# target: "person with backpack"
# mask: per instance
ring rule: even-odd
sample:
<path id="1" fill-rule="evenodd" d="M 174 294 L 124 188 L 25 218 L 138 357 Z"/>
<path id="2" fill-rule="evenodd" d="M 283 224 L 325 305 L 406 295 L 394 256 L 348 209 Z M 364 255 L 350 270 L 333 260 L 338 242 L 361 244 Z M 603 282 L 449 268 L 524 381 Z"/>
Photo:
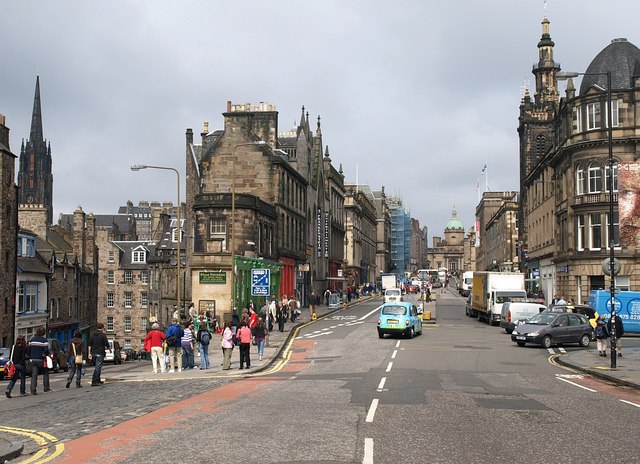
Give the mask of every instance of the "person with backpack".
<path id="1" fill-rule="evenodd" d="M 596 339 L 597 344 L 597 348 L 600 356 L 606 357 L 607 344 L 607 340 L 610 336 L 608 327 L 607 326 L 604 315 L 600 315 L 596 322 L 596 326 L 594 331 Z"/>
<path id="2" fill-rule="evenodd" d="M 618 357 L 622 357 L 622 343 L 621 338 L 624 334 L 624 328 L 623 321 L 617 313 L 614 318 L 615 320 L 614 324 L 615 332 L 615 338 L 617 354 Z M 610 317 L 607 323 L 607 327 L 609 334 L 613 334 L 612 322 L 612 318 Z"/>
<path id="3" fill-rule="evenodd" d="M 175 372 L 176 362 L 177 364 L 178 373 L 182 371 L 182 347 L 181 342 L 184 332 L 178 321 L 177 317 L 174 317 L 171 324 L 165 332 L 170 367 L 169 372 L 171 373 Z"/>
<path id="4" fill-rule="evenodd" d="M 259 317 L 254 331 L 254 341 L 257 346 L 257 350 L 259 358 L 259 361 L 262 361 L 266 339 L 267 331 L 266 325 L 261 317 Z"/>
<path id="5" fill-rule="evenodd" d="M 235 337 L 239 340 L 240 361 L 240 365 L 239 369 L 243 369 L 245 364 L 247 369 L 249 369 L 251 364 L 250 357 L 250 347 L 253 335 L 250 329 L 245 322 L 241 322 L 238 330 Z"/>
<path id="6" fill-rule="evenodd" d="M 209 369 L 210 367 L 208 352 L 212 336 L 206 324 L 202 324 L 199 329 L 196 336 L 196 339 L 199 345 L 199 351 L 201 359 L 201 363 L 200 370 Z"/>

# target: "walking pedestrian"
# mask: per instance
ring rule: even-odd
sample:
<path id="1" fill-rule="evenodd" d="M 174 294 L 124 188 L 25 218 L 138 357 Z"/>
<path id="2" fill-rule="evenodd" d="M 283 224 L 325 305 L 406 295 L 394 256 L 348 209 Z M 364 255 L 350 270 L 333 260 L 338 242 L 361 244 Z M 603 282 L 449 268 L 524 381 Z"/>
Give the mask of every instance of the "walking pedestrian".
<path id="1" fill-rule="evenodd" d="M 106 350 L 110 349 L 109 342 L 106 336 L 103 332 L 104 324 L 98 323 L 95 330 L 90 337 L 88 349 L 88 360 L 95 360 L 95 367 L 93 372 L 91 386 L 98 386 L 104 384 L 104 382 L 101 378 L 101 372 L 105 356 Z M 115 352 L 114 354 L 114 360 L 115 358 Z"/>
<path id="2" fill-rule="evenodd" d="M 594 330 L 597 344 L 597 348 L 600 356 L 606 357 L 607 341 L 609 337 L 609 330 L 605 321 L 605 315 L 600 315 L 596 322 L 596 326 Z"/>
<path id="3" fill-rule="evenodd" d="M 159 328 L 159 324 L 156 322 L 152 324 L 152 330 L 148 332 L 144 340 L 145 352 L 150 352 L 154 374 L 158 372 L 158 363 L 162 374 L 166 371 L 165 357 L 163 353 L 163 344 L 166 339 L 165 335 Z"/>
<path id="4" fill-rule="evenodd" d="M 27 396 L 26 389 L 26 368 L 27 346 L 25 337 L 18 336 L 11 352 L 11 361 L 15 367 L 15 371 L 8 385 L 5 393 L 8 398 L 12 398 L 11 393 L 18 379 L 20 380 L 20 396 Z"/>
<path id="5" fill-rule="evenodd" d="M 174 317 L 172 320 L 172 324 L 168 327 L 165 333 L 167 345 L 167 352 L 169 356 L 169 362 L 170 366 L 169 373 L 175 372 L 176 364 L 177 364 L 178 373 L 182 371 L 182 337 L 184 333 L 183 329 L 178 323 L 178 319 Z"/>
<path id="6" fill-rule="evenodd" d="M 250 357 L 250 347 L 252 339 L 252 335 L 251 331 L 245 322 L 241 322 L 240 327 L 236 333 L 236 337 L 240 343 L 239 349 L 240 355 L 240 365 L 239 369 L 243 369 L 245 364 L 247 369 L 249 369 L 251 364 Z"/>
<path id="7" fill-rule="evenodd" d="M 278 324 L 278 329 L 280 332 L 284 332 L 285 323 L 287 319 L 287 315 L 285 310 L 285 306 L 277 302 L 276 307 L 276 320 Z"/>
<path id="8" fill-rule="evenodd" d="M 231 363 L 231 357 L 234 346 L 233 339 L 234 334 L 231 328 L 231 323 L 228 321 L 224 321 L 224 329 L 222 333 L 222 339 L 221 346 L 223 353 L 223 370 L 229 370 Z"/>
<path id="9" fill-rule="evenodd" d="M 44 392 L 50 392 L 49 371 L 45 358 L 50 356 L 48 341 L 44 336 L 45 334 L 45 327 L 39 327 L 36 331 L 36 335 L 28 342 L 27 349 L 27 357 L 32 361 L 32 375 L 30 389 L 32 395 L 37 395 L 37 379 L 39 371 L 43 376 L 43 382 Z"/>
<path id="10" fill-rule="evenodd" d="M 82 339 L 82 333 L 76 330 L 74 333 L 74 338 L 70 341 L 68 352 L 70 355 L 69 359 L 73 362 L 69 362 L 69 372 L 66 384 L 66 388 L 69 388 L 75 375 L 76 377 L 76 388 L 82 388 L 81 381 L 82 372 L 84 357 L 84 343 Z"/>
<path id="11" fill-rule="evenodd" d="M 181 338 L 182 358 L 182 365 L 184 369 L 192 369 L 195 367 L 194 358 L 194 335 L 192 330 L 193 326 L 188 323 L 184 324 L 183 334 Z"/>
<path id="12" fill-rule="evenodd" d="M 266 341 L 267 329 L 264 322 L 262 318 L 260 317 L 257 322 L 254 333 L 254 340 L 257 346 L 257 350 L 259 359 L 260 362 L 263 358 L 265 343 Z"/>
<path id="13" fill-rule="evenodd" d="M 198 331 L 196 337 L 198 343 L 199 351 L 201 359 L 201 364 L 200 368 L 201 370 L 210 368 L 209 358 L 208 353 L 210 343 L 212 335 L 206 325 L 202 325 Z"/>
<path id="14" fill-rule="evenodd" d="M 615 318 L 615 339 L 617 355 L 618 357 L 622 357 L 622 345 L 621 338 L 624 333 L 624 327 L 622 319 L 616 313 Z M 614 331 L 612 329 L 612 318 L 609 318 L 607 325 L 608 330 L 610 335 L 614 335 Z"/>
<path id="15" fill-rule="evenodd" d="M 309 297 L 309 304 L 311 315 L 312 320 L 316 320 L 317 316 L 316 311 L 316 307 L 318 303 L 318 299 L 316 293 L 315 295 L 315 291 L 312 291 Z"/>
<path id="16" fill-rule="evenodd" d="M 277 322 L 277 303 L 274 295 L 272 298 L 269 304 L 269 308 L 268 310 L 269 314 L 268 321 L 268 330 L 273 332 L 274 322 Z"/>

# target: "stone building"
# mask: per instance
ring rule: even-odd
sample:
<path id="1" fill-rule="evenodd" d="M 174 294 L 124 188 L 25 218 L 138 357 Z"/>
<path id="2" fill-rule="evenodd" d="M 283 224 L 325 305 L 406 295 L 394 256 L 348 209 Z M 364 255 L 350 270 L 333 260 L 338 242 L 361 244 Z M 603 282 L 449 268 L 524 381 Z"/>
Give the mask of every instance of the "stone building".
<path id="1" fill-rule="evenodd" d="M 44 139 L 43 130 L 40 92 L 39 75 L 36 81 L 30 136 L 26 143 L 23 142 L 20 153 L 18 179 L 18 200 L 18 204 L 42 205 L 47 211 L 47 224 L 53 224 L 53 182 L 51 148 L 50 144 Z"/>
<path id="2" fill-rule="evenodd" d="M 446 268 L 448 272 L 453 274 L 463 271 L 465 235 L 464 229 L 460 221 L 457 216 L 457 212 L 454 207 L 452 211 L 452 215 L 444 230 L 444 238 L 435 235 L 432 239 L 432 247 L 427 250 L 428 256 L 429 269 L 437 269 Z"/>
<path id="3" fill-rule="evenodd" d="M 97 263 L 98 253 L 95 242 L 95 221 L 92 215 L 86 216 L 79 206 L 74 213 L 72 227 L 66 228 L 59 225 L 48 225 L 48 210 L 43 205 L 20 205 L 19 214 L 19 223 L 22 228 L 31 230 L 35 233 L 37 254 L 46 264 L 49 271 L 47 293 L 45 298 L 47 314 L 47 337 L 56 338 L 66 347 L 76 330 L 80 331 L 87 342 L 91 329 L 97 319 L 98 275 Z"/>
<path id="4" fill-rule="evenodd" d="M 380 191 L 373 191 L 374 203 L 376 211 L 376 241 L 377 245 L 376 250 L 376 265 L 378 272 L 376 278 L 376 282 L 380 281 L 379 274 L 391 272 L 391 263 L 390 259 L 391 247 L 391 219 L 384 187 L 383 185 Z"/>
<path id="5" fill-rule="evenodd" d="M 23 336 L 28 340 L 33 336 L 39 327 L 46 327 L 48 323 L 48 311 L 47 300 L 49 280 L 51 276 L 51 270 L 48 263 L 38 254 L 36 247 L 37 235 L 30 231 L 20 228 L 17 239 L 17 265 L 15 286 L 16 290 L 15 337 Z"/>
<path id="6" fill-rule="evenodd" d="M 491 217 L 485 226 L 484 233 L 484 245 L 483 249 L 487 258 L 488 270 L 504 272 L 519 271 L 519 258 L 516 246 L 519 237 L 518 224 L 518 211 L 519 205 L 517 193 L 512 198 L 504 200 L 499 207 Z"/>
<path id="7" fill-rule="evenodd" d="M 343 264 L 344 222 L 344 190 L 342 173 L 333 168 L 327 149 L 323 156 L 320 122 L 315 135 L 309 130 L 307 114 L 295 131 L 280 136 L 278 129 L 278 114 L 274 106 L 267 103 L 235 105 L 229 102 L 224 117 L 224 129 L 210 132 L 206 123 L 201 135 L 201 144 L 194 144 L 192 129 L 186 129 L 187 194 L 187 227 L 194 240 L 188 251 L 193 302 L 200 311 L 214 309 L 219 318 L 229 317 L 232 299 L 239 308 L 253 299 L 260 307 L 268 294 L 287 295 L 297 294 L 304 302 L 311 288 L 323 288 Z M 252 269 L 267 269 L 270 273 L 269 286 L 254 284 Z M 258 291 L 259 295 L 252 295 L 252 288 Z"/>
<path id="8" fill-rule="evenodd" d="M 556 293 L 579 302 L 588 302 L 590 290 L 610 288 L 610 279 L 603 274 L 602 261 L 609 256 L 612 244 L 615 257 L 620 260 L 621 270 L 614 283 L 619 289 L 640 290 L 637 245 L 623 246 L 619 241 L 618 190 L 618 166 L 623 162 L 637 162 L 640 157 L 638 151 L 639 141 L 640 50 L 625 39 L 615 39 L 597 55 L 587 67 L 578 92 L 570 78 L 563 98 L 559 99 L 558 84 L 560 65 L 553 60 L 553 42 L 550 37 L 549 20 L 545 17 L 542 23 L 542 38 L 538 45 L 539 60 L 533 71 L 536 81 L 536 91 L 533 98 L 526 92 L 520 105 L 520 176 L 523 224 L 521 238 L 526 255 L 526 275 L 544 290 L 547 301 Z M 610 201 L 614 204 L 613 218 L 609 215 Z M 608 116 L 609 93 L 612 112 Z M 608 89 L 607 72 L 611 77 L 611 85 Z M 613 226 L 613 236 L 609 234 L 609 224 Z"/>
<path id="9" fill-rule="evenodd" d="M 0 267 L 3 278 L 0 279 L 0 344 L 4 347 L 12 346 L 15 336 L 15 319 L 17 236 L 17 190 L 14 182 L 15 174 L 15 164 L 16 156 L 10 151 L 9 136 L 9 129 L 5 124 L 5 116 L 0 113 Z"/>
<path id="10" fill-rule="evenodd" d="M 159 225 L 153 221 L 158 218 L 163 214 L 167 214 L 172 217 L 177 217 L 177 209 L 172 201 L 139 201 L 137 206 L 130 201 L 124 206 L 120 206 L 118 210 L 118 214 L 132 214 L 136 221 L 136 226 L 137 236 L 139 240 L 146 241 L 152 240 L 152 235 Z M 185 218 L 185 204 L 182 202 L 181 217 Z"/>
<path id="11" fill-rule="evenodd" d="M 374 283 L 378 274 L 376 264 L 376 229 L 377 225 L 373 194 L 368 186 L 348 183 L 345 186 L 345 236 L 344 244 L 345 250 L 344 255 L 346 263 L 345 268 L 346 285 L 357 286 L 369 283 Z"/>
<path id="12" fill-rule="evenodd" d="M 490 270 L 495 263 L 499 263 L 502 258 L 493 254 L 496 250 L 496 245 L 490 245 L 486 236 L 486 230 L 490 223 L 495 224 L 492 220 L 501 209 L 506 202 L 516 201 L 519 192 L 511 191 L 504 192 L 484 192 L 479 203 L 476 207 L 476 228 L 475 237 L 477 245 L 476 250 L 476 266 L 475 270 L 482 271 Z M 493 236 L 495 237 L 498 233 L 494 231 Z M 517 220 L 512 217 L 512 221 Z"/>

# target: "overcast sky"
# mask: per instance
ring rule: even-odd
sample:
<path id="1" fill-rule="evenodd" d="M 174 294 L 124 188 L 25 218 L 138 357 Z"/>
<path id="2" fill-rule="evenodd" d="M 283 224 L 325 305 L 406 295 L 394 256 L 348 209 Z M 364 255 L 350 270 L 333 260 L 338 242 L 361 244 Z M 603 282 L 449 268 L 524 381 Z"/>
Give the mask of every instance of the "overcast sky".
<path id="1" fill-rule="evenodd" d="M 535 88 L 531 67 L 536 60 L 545 8 L 543 0 L 404 0 L 386 1 L 362 0 L 160 1 L 142 0 L 99 2 L 76 1 L 42 2 L 23 0 L 3 3 L 0 19 L 0 113 L 6 116 L 12 152 L 19 156 L 21 143 L 29 134 L 36 76 L 40 76 L 44 136 L 52 145 L 54 186 L 54 222 L 60 213 L 70 213 L 80 204 L 87 213 L 112 214 L 128 200 L 175 200 L 175 174 L 159 171 L 131 172 L 131 164 L 152 164 L 176 167 L 184 174 L 186 128 L 199 134 L 206 120 L 211 130 L 221 129 L 227 100 L 237 103 L 272 102 L 279 112 L 279 130 L 288 130 L 298 123 L 303 104 L 309 112 L 313 128 L 320 115 L 324 141 L 337 168 L 341 164 L 348 182 L 356 181 L 401 197 L 413 217 L 429 227 L 429 236 L 441 235 L 454 206 L 465 229 L 473 225 L 479 186 L 494 191 L 518 190 L 518 109 L 524 82 Z M 546 7 L 555 46 L 555 59 L 565 71 L 584 71 L 595 56 L 615 38 L 623 37 L 640 46 L 639 0 L 616 0 L 613 4 L 594 0 L 550 0 Z M 486 162 L 488 179 L 480 175 Z"/>

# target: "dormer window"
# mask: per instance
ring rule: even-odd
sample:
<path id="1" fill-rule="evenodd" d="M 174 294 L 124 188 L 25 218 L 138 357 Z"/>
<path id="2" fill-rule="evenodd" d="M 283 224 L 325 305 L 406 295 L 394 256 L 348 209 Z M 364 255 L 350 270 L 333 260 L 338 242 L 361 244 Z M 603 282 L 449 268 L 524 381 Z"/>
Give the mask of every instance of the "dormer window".
<path id="1" fill-rule="evenodd" d="M 133 250 L 132 251 L 132 263 L 146 263 L 146 256 L 147 250 L 143 247 L 139 247 Z"/>
<path id="2" fill-rule="evenodd" d="M 177 225 L 177 221 L 176 219 L 172 219 L 170 224 L 171 232 L 171 240 L 173 243 L 177 243 L 178 239 L 177 231 L 178 231 Z M 180 219 L 182 220 L 180 222 L 182 226 L 184 224 L 184 220 Z M 182 228 L 181 230 L 181 238 L 183 233 Z"/>

